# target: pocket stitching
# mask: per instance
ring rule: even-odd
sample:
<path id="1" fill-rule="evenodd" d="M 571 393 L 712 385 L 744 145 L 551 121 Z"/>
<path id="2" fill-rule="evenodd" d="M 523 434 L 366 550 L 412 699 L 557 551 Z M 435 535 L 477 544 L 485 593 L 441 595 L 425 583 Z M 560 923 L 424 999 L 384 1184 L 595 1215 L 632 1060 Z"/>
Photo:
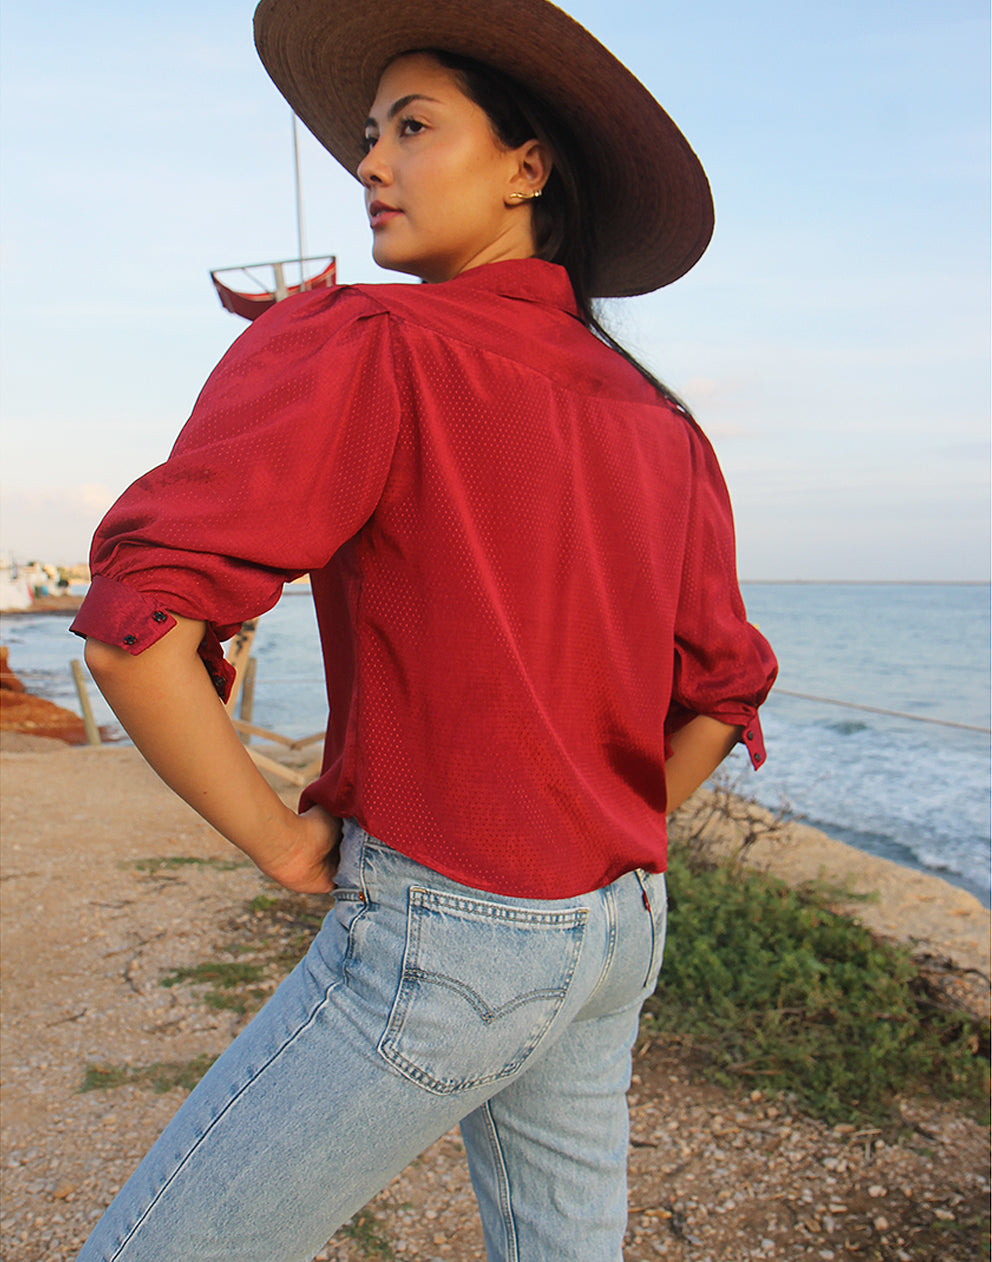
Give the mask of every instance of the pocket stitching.
<path id="1" fill-rule="evenodd" d="M 403 971 L 401 983 L 408 978 L 413 981 L 426 981 L 461 995 L 484 1023 L 491 1024 L 502 1016 L 525 1004 L 536 1000 L 564 998 L 567 991 L 567 982 L 563 987 L 536 989 L 525 993 L 497 1008 L 489 1006 L 474 989 L 443 973 L 429 971 L 421 968 L 414 967 Z M 574 964 L 568 978 L 569 982 L 574 969 Z"/>
<path id="2" fill-rule="evenodd" d="M 571 927 L 585 922 L 588 916 L 588 908 L 576 907 L 559 911 L 542 911 L 500 904 L 416 886 L 412 886 L 409 891 L 409 903 L 419 908 L 429 910 L 434 908 L 452 910 L 489 922 L 495 920 L 505 920 L 511 923 L 530 924 L 546 927 Z"/>

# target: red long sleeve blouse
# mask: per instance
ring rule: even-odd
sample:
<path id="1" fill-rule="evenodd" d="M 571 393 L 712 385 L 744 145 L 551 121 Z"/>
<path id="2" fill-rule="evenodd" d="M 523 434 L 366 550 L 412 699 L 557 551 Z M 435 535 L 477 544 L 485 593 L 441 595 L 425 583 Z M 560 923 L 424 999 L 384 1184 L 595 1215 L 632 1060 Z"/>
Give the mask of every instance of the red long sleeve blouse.
<path id="1" fill-rule="evenodd" d="M 665 736 L 697 713 L 741 725 L 755 766 L 765 759 L 756 712 L 775 678 L 775 660 L 764 638 L 748 623 L 738 589 L 731 509 L 715 456 L 699 429 L 581 324 L 564 270 L 536 259 L 479 266 L 444 284 L 352 286 L 300 296 L 278 304 L 240 336 L 208 380 L 168 460 L 132 485 L 103 519 L 91 549 L 93 584 L 72 629 L 139 654 L 175 625 L 171 613 L 207 621 L 201 653 L 221 693 L 230 683 L 218 642 L 276 603 L 287 580 L 310 571 L 323 651 L 330 711 L 322 774 L 303 797 L 359 824 L 404 854 L 472 887 L 521 897 L 561 898 L 599 888 L 633 867 L 665 869 Z"/>

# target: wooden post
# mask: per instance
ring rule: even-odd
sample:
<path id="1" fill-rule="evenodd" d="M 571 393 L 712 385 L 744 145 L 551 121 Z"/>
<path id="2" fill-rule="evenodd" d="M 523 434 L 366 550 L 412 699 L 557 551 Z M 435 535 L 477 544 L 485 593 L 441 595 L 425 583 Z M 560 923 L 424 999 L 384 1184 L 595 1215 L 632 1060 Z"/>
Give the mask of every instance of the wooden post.
<path id="1" fill-rule="evenodd" d="M 257 666 L 257 659 L 250 655 L 246 663 L 240 703 L 240 719 L 247 724 L 251 724 L 253 713 L 253 705 Z M 251 732 L 243 729 L 242 734 L 243 743 L 247 745 L 251 743 Z"/>
<path id="2" fill-rule="evenodd" d="M 244 667 L 249 658 L 258 620 L 254 619 L 245 622 L 230 644 L 226 656 L 227 661 L 235 668 L 236 676 L 226 706 L 228 713 L 233 715 L 239 696 L 244 676 Z"/>
<path id="3" fill-rule="evenodd" d="M 73 659 L 70 664 L 80 704 L 84 726 L 88 743 L 92 746 L 100 746 L 102 742 L 98 727 L 95 721 L 88 693 L 85 674 L 82 662 L 77 659 Z"/>

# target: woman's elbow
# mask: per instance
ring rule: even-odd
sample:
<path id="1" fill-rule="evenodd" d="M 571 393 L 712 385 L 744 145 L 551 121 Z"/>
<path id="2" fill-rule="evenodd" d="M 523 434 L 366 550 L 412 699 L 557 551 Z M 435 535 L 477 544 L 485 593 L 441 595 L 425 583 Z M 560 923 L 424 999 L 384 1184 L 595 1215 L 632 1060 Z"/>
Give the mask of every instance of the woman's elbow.
<path id="1" fill-rule="evenodd" d="M 134 658 L 123 649 L 92 638 L 87 638 L 85 644 L 84 657 L 88 670 L 97 684 L 101 685 L 105 682 L 117 678 L 128 669 Z"/>

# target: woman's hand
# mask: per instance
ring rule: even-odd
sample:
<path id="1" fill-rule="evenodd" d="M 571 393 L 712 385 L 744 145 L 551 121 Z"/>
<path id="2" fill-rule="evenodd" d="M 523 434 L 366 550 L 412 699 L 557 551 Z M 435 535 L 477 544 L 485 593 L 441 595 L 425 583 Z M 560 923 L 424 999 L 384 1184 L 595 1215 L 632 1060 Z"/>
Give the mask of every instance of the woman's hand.
<path id="1" fill-rule="evenodd" d="M 294 817 L 286 831 L 285 849 L 277 853 L 259 852 L 253 858 L 263 872 L 284 887 L 295 892 L 318 894 L 330 893 L 334 888 L 334 878 L 339 862 L 342 827 L 340 820 L 332 816 L 323 808 L 315 805 L 302 814 Z"/>
<path id="2" fill-rule="evenodd" d="M 159 776 L 219 832 L 248 855 L 262 871 L 287 888 L 300 892 L 325 893 L 333 890 L 341 831 L 341 823 L 317 806 L 300 816 L 280 800 L 250 759 L 212 685 L 197 652 L 204 628 L 202 623 L 176 616 L 176 627 L 138 656 L 89 638 L 85 658 L 98 685 L 140 751 Z"/>

